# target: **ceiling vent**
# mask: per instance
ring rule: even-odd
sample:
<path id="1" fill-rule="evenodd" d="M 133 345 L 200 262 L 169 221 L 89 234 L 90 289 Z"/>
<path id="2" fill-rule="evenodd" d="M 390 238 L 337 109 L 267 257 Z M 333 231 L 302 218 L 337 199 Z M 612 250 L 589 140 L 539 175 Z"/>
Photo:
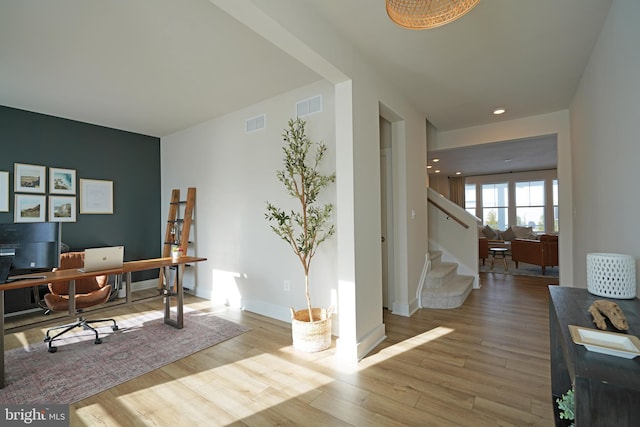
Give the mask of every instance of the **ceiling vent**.
<path id="1" fill-rule="evenodd" d="M 247 119 L 246 118 L 245 125 L 245 133 L 250 133 L 255 132 L 261 130 L 265 128 L 266 119 L 266 115 L 262 113 L 262 115 Z"/>
<path id="2" fill-rule="evenodd" d="M 317 113 L 322 112 L 322 95 L 318 95 L 313 97 L 297 102 L 296 107 L 296 111 L 297 117 L 302 117 Z"/>

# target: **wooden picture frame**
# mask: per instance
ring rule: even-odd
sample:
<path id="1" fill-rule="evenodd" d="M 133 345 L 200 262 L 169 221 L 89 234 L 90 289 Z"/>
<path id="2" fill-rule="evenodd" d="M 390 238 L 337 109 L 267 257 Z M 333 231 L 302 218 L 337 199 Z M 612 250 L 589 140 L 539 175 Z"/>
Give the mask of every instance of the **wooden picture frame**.
<path id="1" fill-rule="evenodd" d="M 80 179 L 80 214 L 113 214 L 113 181 L 88 179 Z"/>
<path id="2" fill-rule="evenodd" d="M 9 171 L 0 171 L 0 212 L 9 212 Z"/>
<path id="3" fill-rule="evenodd" d="M 76 196 L 49 196 L 49 213 L 48 217 L 50 222 L 76 222 Z"/>
<path id="4" fill-rule="evenodd" d="M 76 195 L 76 171 L 72 169 L 66 169 L 49 167 L 49 194 L 59 194 Z"/>
<path id="5" fill-rule="evenodd" d="M 16 163 L 14 165 L 14 192 L 37 193 L 46 193 L 46 166 Z"/>
<path id="6" fill-rule="evenodd" d="M 46 196 L 42 195 L 19 194 L 15 194 L 14 217 L 14 222 L 44 222 L 46 214 Z"/>

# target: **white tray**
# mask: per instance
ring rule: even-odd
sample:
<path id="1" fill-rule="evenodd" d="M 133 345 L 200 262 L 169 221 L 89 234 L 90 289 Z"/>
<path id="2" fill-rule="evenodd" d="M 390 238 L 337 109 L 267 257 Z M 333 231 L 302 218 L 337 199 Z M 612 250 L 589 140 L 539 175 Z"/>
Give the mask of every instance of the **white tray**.
<path id="1" fill-rule="evenodd" d="M 629 359 L 633 359 L 640 354 L 640 341 L 636 336 L 588 328 L 573 325 L 569 325 L 570 332 L 574 343 L 585 346 L 587 350 L 610 355 Z"/>

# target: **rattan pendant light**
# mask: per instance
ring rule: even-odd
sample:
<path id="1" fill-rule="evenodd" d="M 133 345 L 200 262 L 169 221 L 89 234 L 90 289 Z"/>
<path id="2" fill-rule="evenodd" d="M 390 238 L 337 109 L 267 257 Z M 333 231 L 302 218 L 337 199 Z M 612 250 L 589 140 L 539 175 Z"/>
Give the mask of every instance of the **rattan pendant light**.
<path id="1" fill-rule="evenodd" d="M 459 18 L 471 10 L 478 4 L 480 0 L 386 0 L 386 7 L 387 13 L 391 20 L 403 27 L 417 30 L 435 28 L 451 22 Z"/>

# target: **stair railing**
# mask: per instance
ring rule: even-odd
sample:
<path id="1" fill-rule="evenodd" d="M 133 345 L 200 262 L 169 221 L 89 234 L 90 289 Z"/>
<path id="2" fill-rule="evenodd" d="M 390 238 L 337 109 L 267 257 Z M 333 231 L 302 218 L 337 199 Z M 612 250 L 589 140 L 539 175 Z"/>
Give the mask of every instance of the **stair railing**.
<path id="1" fill-rule="evenodd" d="M 428 233 L 429 239 L 429 251 L 437 250 L 442 252 L 442 261 L 457 262 L 459 274 L 470 275 L 474 277 L 474 288 L 479 288 L 478 227 L 481 223 L 481 220 L 431 188 L 427 188 Z M 419 287 L 420 291 L 424 283 L 421 282 Z"/>

